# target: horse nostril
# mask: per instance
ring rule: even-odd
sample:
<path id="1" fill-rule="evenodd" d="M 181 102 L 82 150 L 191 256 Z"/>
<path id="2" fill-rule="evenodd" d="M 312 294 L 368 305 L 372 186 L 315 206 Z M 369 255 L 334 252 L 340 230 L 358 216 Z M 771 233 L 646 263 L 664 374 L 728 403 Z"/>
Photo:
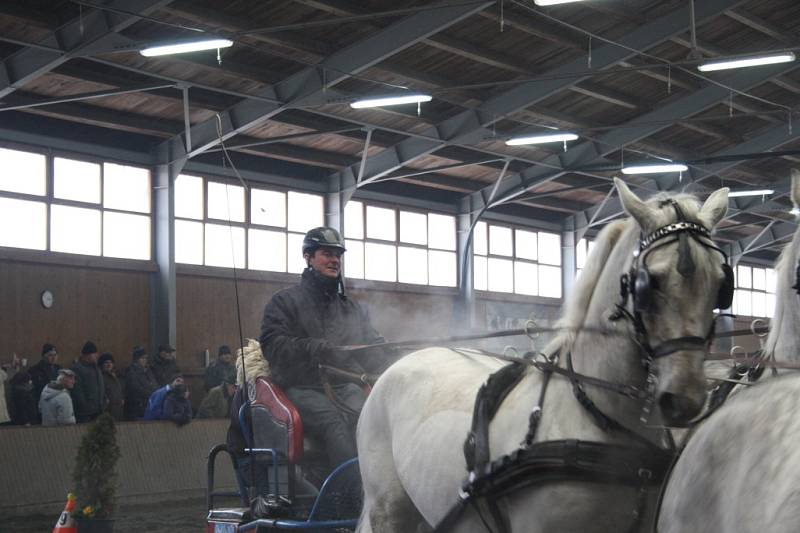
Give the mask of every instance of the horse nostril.
<path id="1" fill-rule="evenodd" d="M 687 397 L 667 392 L 663 392 L 660 396 L 658 401 L 661 412 L 667 422 L 673 424 L 680 423 L 684 423 L 688 421 L 698 414 L 702 406 Z"/>

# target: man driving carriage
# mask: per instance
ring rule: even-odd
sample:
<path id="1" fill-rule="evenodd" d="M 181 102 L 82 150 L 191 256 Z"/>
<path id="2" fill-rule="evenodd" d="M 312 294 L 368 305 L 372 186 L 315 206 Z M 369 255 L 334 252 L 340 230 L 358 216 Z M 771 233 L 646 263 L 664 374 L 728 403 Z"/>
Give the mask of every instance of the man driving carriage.
<path id="1" fill-rule="evenodd" d="M 277 292 L 265 306 L 259 340 L 265 359 L 269 362 L 272 379 L 284 390 L 299 412 L 306 435 L 324 444 L 330 466 L 334 467 L 355 456 L 357 452 L 354 431 L 358 415 L 367 397 L 361 385 L 335 377 L 321 374 L 320 365 L 327 365 L 357 376 L 381 370 L 386 364 L 382 353 L 359 352 L 359 355 L 336 350 L 336 346 L 377 344 L 383 342 L 383 337 L 374 329 L 366 312 L 357 302 L 345 294 L 341 268 L 345 247 L 341 235 L 334 228 L 320 227 L 309 231 L 303 240 L 302 253 L 307 265 L 299 284 Z"/>

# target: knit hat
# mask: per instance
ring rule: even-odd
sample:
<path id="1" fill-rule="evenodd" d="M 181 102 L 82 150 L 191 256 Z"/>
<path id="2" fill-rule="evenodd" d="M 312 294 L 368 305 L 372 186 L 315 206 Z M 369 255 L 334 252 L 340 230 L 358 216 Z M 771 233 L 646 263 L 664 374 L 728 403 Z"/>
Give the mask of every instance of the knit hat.
<path id="1" fill-rule="evenodd" d="M 142 346 L 136 346 L 133 348 L 132 357 L 134 361 L 135 361 L 141 358 L 142 357 L 147 355 L 146 351 L 145 350 Z"/>
<path id="2" fill-rule="evenodd" d="M 164 352 L 168 353 L 175 352 L 175 350 L 171 345 L 167 344 L 163 344 L 158 347 L 158 352 Z"/>
<path id="3" fill-rule="evenodd" d="M 104 353 L 99 357 L 98 362 L 98 366 L 102 366 L 106 361 L 111 361 L 112 363 L 114 362 L 114 358 L 112 354 L 108 353 Z"/>
<path id="4" fill-rule="evenodd" d="M 98 349 L 94 342 L 90 341 L 87 341 L 84 345 L 81 351 L 81 355 L 86 355 L 93 354 L 98 352 Z"/>
<path id="5" fill-rule="evenodd" d="M 63 368 L 58 370 L 59 375 L 63 374 L 63 375 L 75 377 L 75 372 L 69 369 Z"/>
<path id="6" fill-rule="evenodd" d="M 220 345 L 218 351 L 218 356 L 226 354 L 230 354 L 232 353 L 230 347 L 227 345 Z"/>
<path id="7" fill-rule="evenodd" d="M 48 343 L 45 343 L 42 348 L 41 354 L 43 358 L 45 356 L 50 352 L 53 351 L 56 351 L 56 347 L 52 344 Z"/>

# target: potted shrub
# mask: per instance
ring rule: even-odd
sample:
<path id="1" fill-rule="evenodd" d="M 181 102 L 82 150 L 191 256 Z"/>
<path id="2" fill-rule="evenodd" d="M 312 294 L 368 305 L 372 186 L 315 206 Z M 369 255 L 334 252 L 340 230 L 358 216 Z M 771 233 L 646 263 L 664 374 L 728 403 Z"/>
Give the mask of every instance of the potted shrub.
<path id="1" fill-rule="evenodd" d="M 79 533 L 109 533 L 113 531 L 113 523 L 112 517 L 115 501 L 116 479 L 115 466 L 121 454 L 116 441 L 116 429 L 112 417 L 107 413 L 102 413 L 90 427 L 82 439 L 77 454 L 73 475 L 77 504 L 73 515 L 77 522 Z"/>

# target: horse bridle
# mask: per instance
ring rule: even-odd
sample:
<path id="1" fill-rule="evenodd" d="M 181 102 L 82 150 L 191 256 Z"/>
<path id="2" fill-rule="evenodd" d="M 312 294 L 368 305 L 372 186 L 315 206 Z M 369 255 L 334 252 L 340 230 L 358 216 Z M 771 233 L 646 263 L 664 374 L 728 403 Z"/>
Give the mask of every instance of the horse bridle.
<path id="1" fill-rule="evenodd" d="M 609 318 L 614 321 L 624 317 L 629 319 L 634 326 L 636 342 L 641 346 L 646 365 L 659 358 L 667 356 L 684 349 L 696 350 L 709 346 L 714 337 L 715 323 L 713 322 L 705 337 L 695 336 L 687 336 L 669 339 L 653 346 L 642 317 L 643 313 L 651 311 L 653 303 L 652 292 L 658 288 L 647 267 L 646 261 L 649 254 L 662 247 L 679 241 L 687 236 L 706 248 L 720 253 L 724 259 L 722 265 L 724 280 L 718 292 L 715 308 L 722 310 L 729 308 L 732 303 L 735 283 L 733 270 L 724 251 L 710 242 L 711 238 L 709 230 L 698 223 L 687 221 L 679 205 L 673 200 L 667 200 L 677 214 L 678 221 L 662 227 L 645 236 L 641 237 L 629 272 L 620 276 L 620 301 L 616 306 L 616 312 Z M 633 313 L 627 309 L 628 298 L 633 301 Z M 663 240 L 675 235 L 675 239 Z"/>

